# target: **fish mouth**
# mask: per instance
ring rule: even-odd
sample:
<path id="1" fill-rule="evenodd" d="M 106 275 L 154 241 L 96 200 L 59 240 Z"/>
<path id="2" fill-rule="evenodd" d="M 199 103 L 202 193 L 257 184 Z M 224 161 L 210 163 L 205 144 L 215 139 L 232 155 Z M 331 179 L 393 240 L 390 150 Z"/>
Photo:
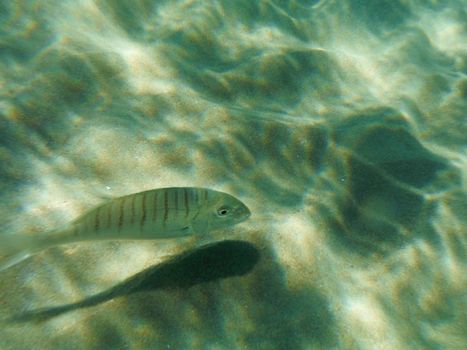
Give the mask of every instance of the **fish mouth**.
<path id="1" fill-rule="evenodd" d="M 248 219 L 251 215 L 251 211 L 246 206 L 242 206 L 237 209 L 237 213 L 239 220 L 239 222 L 242 222 Z"/>

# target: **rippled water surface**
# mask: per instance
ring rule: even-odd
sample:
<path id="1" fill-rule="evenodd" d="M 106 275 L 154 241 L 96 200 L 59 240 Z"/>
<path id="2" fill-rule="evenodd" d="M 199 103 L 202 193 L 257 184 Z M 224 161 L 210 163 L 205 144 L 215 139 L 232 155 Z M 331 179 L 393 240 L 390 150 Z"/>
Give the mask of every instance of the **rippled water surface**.
<path id="1" fill-rule="evenodd" d="M 43 251 L 0 273 L 0 349 L 466 349 L 467 102 L 467 14 L 464 0 L 361 1 L 357 0 L 119 1 L 115 0 L 43 1 L 0 1 L 0 244 L 4 235 L 37 235 L 65 224 L 107 199 L 154 188 L 177 186 L 207 187 L 231 193 L 248 205 L 253 215 L 244 223 L 195 238 L 128 242 L 87 242 L 56 247 Z"/>

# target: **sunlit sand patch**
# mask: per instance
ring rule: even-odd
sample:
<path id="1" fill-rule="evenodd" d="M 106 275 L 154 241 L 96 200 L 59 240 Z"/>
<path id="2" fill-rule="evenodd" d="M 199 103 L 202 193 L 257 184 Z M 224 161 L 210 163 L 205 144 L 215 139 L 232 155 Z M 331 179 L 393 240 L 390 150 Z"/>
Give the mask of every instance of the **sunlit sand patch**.
<path id="1" fill-rule="evenodd" d="M 178 240 L 128 241 L 121 241 L 117 244 L 101 244 L 99 251 L 108 253 L 96 257 L 96 264 L 90 274 L 95 280 L 97 284 L 110 285 L 121 281 L 144 269 L 161 263 L 171 257 L 178 254 L 182 251 L 188 249 L 191 245 L 189 239 L 183 238 Z"/>
<path id="2" fill-rule="evenodd" d="M 443 264 L 439 267 L 446 271 L 446 277 L 449 278 L 452 288 L 459 289 L 464 289 L 467 281 L 466 274 L 466 268 L 465 261 L 462 261 L 462 255 L 460 256 L 453 253 L 456 251 L 462 251 L 465 253 L 467 246 L 467 240 L 464 234 L 461 233 L 465 231 L 465 226 L 461 221 L 462 219 L 455 216 L 450 208 L 444 203 L 439 203 L 437 215 L 434 221 L 434 226 L 442 239 L 442 256 L 440 262 Z"/>
<path id="3" fill-rule="evenodd" d="M 40 275 L 32 273 L 26 284 L 30 286 L 36 291 L 35 298 L 28 307 L 33 310 L 39 306 L 37 305 L 52 304 L 68 303 L 71 300 L 76 300 L 83 297 L 83 286 L 79 286 L 71 279 L 62 265 L 58 264 L 54 265 L 50 264 L 51 260 L 46 255 L 40 252 L 41 256 L 34 258 L 35 265 L 29 269 L 34 270 L 41 271 Z"/>
<path id="4" fill-rule="evenodd" d="M 56 33 L 60 35 L 63 43 L 67 44 L 71 41 L 82 42 L 88 50 L 93 46 L 100 47 L 104 52 L 106 46 L 109 47 L 105 42 L 111 38 L 115 39 L 125 37 L 125 33 L 112 22 L 110 17 L 105 15 L 97 5 L 95 1 L 89 0 L 82 0 L 74 2 L 72 5 L 65 3 L 53 10 L 61 13 L 61 15 L 54 15 L 51 24 Z"/>
<path id="5" fill-rule="evenodd" d="M 41 231 L 55 229 L 73 218 L 84 209 L 82 201 L 88 200 L 90 204 L 94 202 L 91 197 L 85 195 L 84 184 L 74 182 L 70 183 L 56 175 L 56 168 L 50 164 L 38 159 L 31 158 L 30 163 L 37 173 L 41 174 L 37 179 L 37 183 L 31 184 L 28 189 L 25 195 L 26 199 L 22 207 L 23 213 L 29 216 L 29 220 L 23 223 L 22 227 L 18 227 L 18 232 L 30 232 L 39 231 L 35 234 L 41 234 Z M 70 170 L 77 169 L 68 161 L 63 159 L 58 167 L 66 168 Z"/>
<path id="6" fill-rule="evenodd" d="M 461 157 L 454 157 L 454 155 L 452 155 L 455 160 L 454 159 L 454 164 L 461 170 L 460 173 L 462 177 L 462 188 L 467 188 L 467 156 Z M 464 151 L 463 154 L 466 155 L 467 153 L 467 147 L 464 147 Z"/>
<path id="7" fill-rule="evenodd" d="M 405 89 L 409 88 L 402 82 L 405 78 L 398 73 L 390 72 L 392 78 L 388 79 L 388 72 L 385 71 L 387 63 L 386 61 L 391 58 L 384 55 L 389 54 L 389 49 L 373 42 L 373 46 L 361 43 L 359 39 L 357 42 L 353 42 L 351 46 L 343 43 L 339 44 L 330 52 L 333 56 L 342 66 L 349 76 L 353 76 L 352 82 L 351 86 L 343 86 L 345 92 L 351 95 L 359 93 L 361 97 L 355 96 L 358 100 L 353 101 L 363 103 L 371 96 L 380 101 L 385 101 L 390 102 L 394 94 L 398 92 L 397 87 L 403 85 Z"/>
<path id="8" fill-rule="evenodd" d="M 422 11 L 415 25 L 422 27 L 423 31 L 430 39 L 431 43 L 441 51 L 453 56 L 458 56 L 459 54 L 466 53 L 467 41 L 465 37 L 465 25 L 462 25 L 457 17 L 462 15 L 451 10 L 444 10 L 440 12 Z"/>
<path id="9" fill-rule="evenodd" d="M 278 213 L 274 216 L 275 224 L 273 227 L 274 232 L 269 235 L 272 240 L 278 261 L 285 267 L 287 282 L 290 289 L 299 288 L 304 284 L 313 283 L 313 275 L 317 277 L 316 273 L 319 268 L 320 260 L 322 256 L 319 250 L 323 248 L 321 244 L 320 236 L 310 221 L 309 217 L 304 212 L 297 212 L 294 214 L 287 214 L 281 215 Z"/>
<path id="10" fill-rule="evenodd" d="M 381 310 L 377 302 L 370 296 L 348 296 L 347 300 L 342 301 L 344 318 L 340 321 L 345 323 L 353 335 L 355 340 L 362 349 L 388 349 L 404 348 L 404 343 L 400 341 L 397 331 L 393 329 L 391 320 L 389 320 L 383 310 Z"/>
<path id="11" fill-rule="evenodd" d="M 67 147 L 68 152 L 82 165 L 81 169 L 84 174 L 91 172 L 99 174 L 100 179 L 108 186 L 112 181 L 111 187 L 120 195 L 163 186 L 167 184 L 176 184 L 187 183 L 186 177 L 167 167 L 163 159 L 170 154 L 170 150 L 160 149 L 158 144 L 153 144 L 142 135 L 138 136 L 123 128 L 111 127 L 105 124 L 94 124 L 84 129 L 72 139 Z M 128 182 L 129 177 L 132 181 Z"/>
<path id="12" fill-rule="evenodd" d="M 240 36 L 239 41 L 238 41 L 242 46 L 246 47 L 250 46 L 259 48 L 260 47 L 267 49 L 273 49 L 288 48 L 296 46 L 297 47 L 301 46 L 298 41 L 292 40 L 289 36 L 282 32 L 280 28 L 273 26 L 263 26 L 259 27 L 254 30 L 247 30 L 247 28 L 243 26 L 238 26 L 237 29 Z"/>
<path id="13" fill-rule="evenodd" d="M 137 94 L 151 94 L 156 95 L 173 93 L 176 87 L 174 83 L 174 74 L 169 64 L 158 54 L 157 49 L 142 45 L 128 37 L 124 31 L 115 23 L 92 1 L 81 1 L 69 8 L 65 7 L 66 11 L 70 11 L 72 20 L 63 21 L 61 16 L 56 17 L 54 23 L 57 32 L 61 37 L 61 42 L 66 49 L 75 45 L 81 46 L 85 43 L 86 50 L 81 48 L 79 53 L 85 54 L 118 55 L 124 63 L 126 70 L 122 72 L 131 88 Z"/>
<path id="14" fill-rule="evenodd" d="M 92 343 L 94 332 L 94 330 L 90 328 L 87 324 L 86 320 L 89 316 L 89 312 L 85 313 L 69 313 L 58 317 L 49 321 L 45 327 L 45 331 L 50 333 L 59 335 L 61 334 L 68 333 L 72 334 L 75 339 L 79 339 L 82 341 L 78 341 L 83 345 L 86 344 L 87 340 Z"/>
<path id="15" fill-rule="evenodd" d="M 115 49 L 123 58 L 127 66 L 126 76 L 129 83 L 132 88 L 138 94 L 153 94 L 153 95 L 174 93 L 176 88 L 174 81 L 174 76 L 168 64 L 164 62 L 161 56 L 157 55 L 157 51 L 148 51 L 145 47 L 129 42 L 121 42 Z"/>
<path id="16" fill-rule="evenodd" d="M 210 2 L 202 2 L 202 3 L 190 0 L 183 0 L 176 3 L 161 4 L 157 14 L 163 27 L 171 30 L 172 31 L 187 31 L 191 29 L 206 26 L 212 21 L 216 21 L 216 14 L 218 15 L 221 8 L 214 3 Z M 190 16 L 186 16 L 186 11 L 190 11 Z"/>
<path id="17" fill-rule="evenodd" d="M 435 75 L 440 72 L 428 74 L 425 66 L 401 58 L 401 51 L 405 56 L 407 49 L 415 50 L 418 45 L 429 51 L 429 43 L 421 32 L 414 30 L 403 37 L 399 35 L 397 31 L 388 35 L 384 44 L 370 33 L 360 29 L 352 29 L 353 35 L 344 34 L 331 44 L 327 44 L 328 51 L 341 66 L 348 77 L 349 85 L 343 83 L 342 88 L 346 95 L 354 97 L 354 102 L 365 103 L 385 103 L 404 107 L 405 101 L 411 98 L 420 102 L 419 107 L 422 111 L 427 111 L 432 109 L 430 104 L 434 101 L 433 89 L 429 84 L 435 84 L 433 80 Z M 419 79 L 413 79 L 416 75 Z"/>

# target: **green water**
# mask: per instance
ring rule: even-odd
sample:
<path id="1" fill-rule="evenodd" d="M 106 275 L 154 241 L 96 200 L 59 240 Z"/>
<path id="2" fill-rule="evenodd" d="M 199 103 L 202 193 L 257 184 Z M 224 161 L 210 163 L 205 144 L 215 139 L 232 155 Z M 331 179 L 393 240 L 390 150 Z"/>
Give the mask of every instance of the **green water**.
<path id="1" fill-rule="evenodd" d="M 266 1 L 118 1 L 104 0 L 56 1 L 1 1 L 0 7 L 0 235 L 39 234 L 65 224 L 109 198 L 161 187 L 184 186 L 206 187 L 228 192 L 245 202 L 253 214 L 245 223 L 195 238 L 141 242 L 88 242 L 50 248 L 0 273 L 0 349 L 466 349 L 466 292 L 467 156 L 466 70 L 467 44 L 465 1 L 270 0 Z"/>

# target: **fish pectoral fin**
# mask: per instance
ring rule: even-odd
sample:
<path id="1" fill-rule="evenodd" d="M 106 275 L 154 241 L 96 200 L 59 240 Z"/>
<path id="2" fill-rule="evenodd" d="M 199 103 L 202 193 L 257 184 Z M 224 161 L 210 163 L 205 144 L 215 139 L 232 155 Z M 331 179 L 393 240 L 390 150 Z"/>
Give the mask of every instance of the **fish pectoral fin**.
<path id="1" fill-rule="evenodd" d="M 191 226 L 186 226 L 181 229 L 181 235 L 184 236 L 194 235 L 196 233 Z"/>

